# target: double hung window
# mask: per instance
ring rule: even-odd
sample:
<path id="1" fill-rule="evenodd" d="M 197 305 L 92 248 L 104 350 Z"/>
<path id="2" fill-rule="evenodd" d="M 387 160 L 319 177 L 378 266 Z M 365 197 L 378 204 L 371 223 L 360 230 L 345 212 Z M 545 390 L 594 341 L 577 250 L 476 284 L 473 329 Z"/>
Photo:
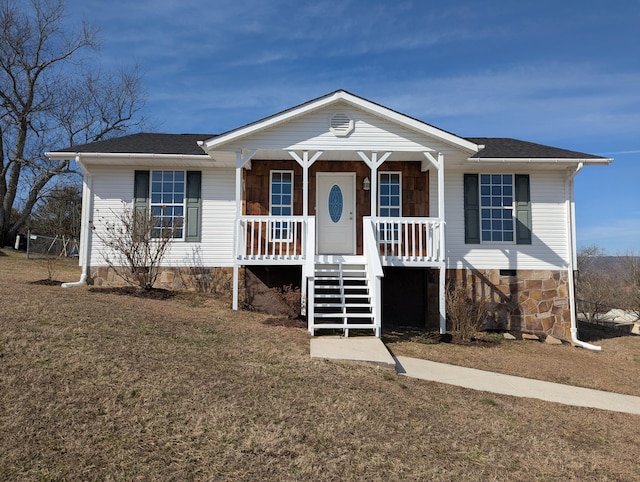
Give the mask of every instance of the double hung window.
<path id="1" fill-rule="evenodd" d="M 152 232 L 152 238 L 175 237 L 173 238 L 183 239 L 184 212 L 185 210 L 185 171 L 152 171 L 151 176 L 151 215 L 154 222 Z"/>
<path id="2" fill-rule="evenodd" d="M 272 216 L 291 216 L 293 213 L 293 183 L 294 175 L 293 171 L 271 171 L 270 190 L 270 212 Z M 270 235 L 272 240 L 283 241 L 289 241 L 292 234 L 291 229 L 292 227 L 290 222 L 282 220 L 276 220 L 271 223 Z"/>
<path id="3" fill-rule="evenodd" d="M 397 218 L 402 216 L 401 172 L 380 172 L 379 177 L 378 210 L 379 217 L 393 217 Z M 399 237 L 399 228 L 398 223 L 386 222 L 381 222 L 380 226 L 381 230 L 380 235 L 381 241 L 398 241 Z"/>
<path id="4" fill-rule="evenodd" d="M 531 207 L 530 198 L 529 175 L 511 174 L 464 174 L 464 198 L 465 240 L 466 244 L 479 243 L 506 243 L 531 244 Z"/>
<path id="5" fill-rule="evenodd" d="M 201 238 L 201 213 L 202 209 L 201 192 L 201 171 L 158 171 L 136 170 L 134 177 L 134 208 L 137 216 L 146 221 L 150 218 L 153 222 L 151 233 L 152 238 L 159 238 L 169 236 L 189 242 L 198 242 Z"/>
<path id="6" fill-rule="evenodd" d="M 513 242 L 514 238 L 513 219 L 513 175 L 489 174 L 480 174 L 480 181 L 481 230 L 481 238 L 482 242 Z"/>

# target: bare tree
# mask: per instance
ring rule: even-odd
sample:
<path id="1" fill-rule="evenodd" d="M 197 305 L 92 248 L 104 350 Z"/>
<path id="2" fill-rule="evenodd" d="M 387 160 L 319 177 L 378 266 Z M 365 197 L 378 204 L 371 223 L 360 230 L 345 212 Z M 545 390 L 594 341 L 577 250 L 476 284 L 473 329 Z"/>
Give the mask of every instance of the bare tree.
<path id="1" fill-rule="evenodd" d="M 95 28 L 83 24 L 72 30 L 63 24 L 64 0 L 32 0 L 15 3 L 11 0 L 0 0 L 0 246 L 11 242 L 20 228 L 27 221 L 34 206 L 55 177 L 75 174 L 75 167 L 68 161 L 46 159 L 44 152 L 55 147 L 61 148 L 107 138 L 127 131 L 142 124 L 141 110 L 145 106 L 138 69 L 123 70 L 115 74 L 104 75 L 88 67 L 89 58 L 83 55 L 96 49 L 97 43 Z"/>
<path id="2" fill-rule="evenodd" d="M 576 288 L 578 303 L 578 311 L 583 314 L 588 321 L 595 321 L 598 314 L 604 313 L 615 307 L 617 296 L 619 292 L 620 282 L 616 267 L 606 256 L 605 250 L 595 245 L 580 248 L 577 256 L 578 266 L 578 275 L 576 279 Z"/>
<path id="3" fill-rule="evenodd" d="M 59 185 L 47 192 L 33 210 L 29 225 L 32 232 L 38 233 L 44 235 L 52 235 L 70 238 L 79 238 L 80 234 L 81 220 L 81 212 L 82 190 L 78 183 Z"/>
<path id="4" fill-rule="evenodd" d="M 623 284 L 620 294 L 620 298 L 622 303 L 622 308 L 635 313 L 636 317 L 640 318 L 640 252 L 632 249 L 618 255 L 618 262 L 620 266 L 621 277 Z"/>
<path id="5" fill-rule="evenodd" d="M 179 218 L 166 221 L 167 224 L 159 225 L 159 220 L 145 211 L 136 211 L 134 207 L 123 203 L 122 211 L 118 212 L 111 212 L 110 216 L 99 219 L 100 225 L 94 227 L 95 236 L 103 243 L 102 257 L 115 274 L 128 283 L 146 290 L 152 289 L 158 277 L 161 264 L 170 245 L 176 235 L 181 235 L 182 229 L 182 222 Z"/>

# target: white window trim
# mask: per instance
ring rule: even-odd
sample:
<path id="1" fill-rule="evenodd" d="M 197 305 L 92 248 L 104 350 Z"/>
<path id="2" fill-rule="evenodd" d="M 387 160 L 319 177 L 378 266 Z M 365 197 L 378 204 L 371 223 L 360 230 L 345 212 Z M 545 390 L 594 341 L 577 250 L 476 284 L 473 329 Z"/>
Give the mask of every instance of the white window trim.
<path id="1" fill-rule="evenodd" d="M 397 174 L 399 177 L 399 195 L 400 197 L 399 214 L 398 218 L 403 216 L 403 177 L 401 171 L 378 171 L 378 182 L 377 197 L 378 195 L 377 204 L 377 210 L 378 208 L 377 217 L 384 217 L 380 215 L 381 205 L 381 179 L 382 175 L 386 175 Z"/>
<path id="2" fill-rule="evenodd" d="M 497 172 L 482 172 L 478 174 L 478 197 L 479 214 L 480 244 L 491 245 L 516 245 L 516 218 L 515 211 L 516 207 L 515 190 L 515 174 L 511 173 Z M 512 214 L 512 230 L 511 228 L 512 237 L 512 241 L 487 241 L 483 240 L 482 217 L 482 185 L 481 176 L 483 175 L 500 175 L 502 176 L 507 175 L 511 176 L 512 182 L 512 202 L 511 206 Z M 502 209 L 510 209 L 503 206 Z M 493 207 L 489 206 L 490 210 Z M 493 229 L 490 230 L 493 234 Z"/>
<path id="3" fill-rule="evenodd" d="M 283 223 L 283 226 L 277 228 L 275 226 L 276 220 L 270 222 L 268 230 L 269 241 L 278 242 L 293 242 L 293 226 L 291 223 Z M 273 217 L 272 211 L 273 207 L 272 203 L 273 195 L 273 174 L 291 174 L 291 202 L 290 206 L 291 210 L 291 216 L 294 216 L 294 189 L 295 187 L 294 170 L 271 170 L 269 178 L 269 214 Z M 276 229 L 282 230 L 286 229 L 287 233 L 287 237 L 278 237 L 273 235 L 275 230 Z M 285 206 L 281 204 L 280 206 Z M 284 225 L 288 224 L 288 226 Z"/>
<path id="4" fill-rule="evenodd" d="M 394 218 L 390 216 L 381 216 L 380 211 L 382 207 L 381 202 L 381 177 L 384 175 L 390 175 L 397 174 L 399 178 L 399 218 L 402 218 L 403 206 L 403 177 L 401 171 L 383 171 L 378 172 L 377 207 L 378 210 L 377 215 L 382 220 L 386 218 Z M 399 242 L 400 232 L 400 226 L 396 223 L 393 228 L 389 227 L 385 229 L 381 229 L 380 236 L 380 242 L 387 244 L 394 244 Z M 386 236 L 385 232 L 393 230 L 392 236 Z M 385 206 L 387 209 L 389 206 Z"/>
<path id="5" fill-rule="evenodd" d="M 152 216 L 153 206 L 178 206 L 182 205 L 183 210 L 182 221 L 183 224 L 181 229 L 182 233 L 182 237 L 173 237 L 172 240 L 184 241 L 186 234 L 186 196 L 187 174 L 185 170 L 167 169 L 158 169 L 154 170 L 150 170 L 149 175 L 149 211 Z M 183 172 L 184 185 L 183 192 L 183 200 L 182 204 L 178 203 L 165 204 L 163 203 L 152 203 L 153 195 L 153 176 L 154 172 L 169 172 Z M 157 237 L 152 237 L 152 240 L 161 239 Z"/>

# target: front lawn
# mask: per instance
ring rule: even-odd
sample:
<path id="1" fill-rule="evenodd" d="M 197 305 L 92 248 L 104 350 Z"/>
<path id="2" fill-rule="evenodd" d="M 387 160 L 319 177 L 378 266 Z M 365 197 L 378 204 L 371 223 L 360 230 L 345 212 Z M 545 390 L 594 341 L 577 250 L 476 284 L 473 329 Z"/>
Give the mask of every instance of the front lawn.
<path id="1" fill-rule="evenodd" d="M 375 366 L 314 360 L 309 357 L 309 335 L 303 328 L 269 325 L 261 314 L 230 311 L 230 300 L 194 293 L 181 293 L 161 299 L 143 298 L 87 287 L 68 289 L 31 283 L 47 277 L 43 266 L 5 249 L 0 264 L 0 480 L 567 480 L 634 480 L 640 470 L 635 448 L 640 445 L 640 417 L 497 395 L 410 379 Z M 405 340 L 394 341 L 390 347 L 396 352 L 513 373 L 529 363 L 534 373 L 552 373 L 554 381 L 572 381 L 614 389 L 624 386 L 615 372 L 627 364 L 638 373 L 640 337 L 603 340 L 604 352 L 593 353 L 566 346 L 551 347 L 536 343 L 516 342 L 489 348 L 423 344 Z M 58 280 L 77 281 L 80 269 L 70 264 L 59 269 Z M 628 393 L 639 394 L 637 375 L 628 381 Z M 609 374 L 610 384 L 601 381 L 590 380 L 598 370 Z M 580 380 L 579 367 L 585 370 L 587 380 Z"/>

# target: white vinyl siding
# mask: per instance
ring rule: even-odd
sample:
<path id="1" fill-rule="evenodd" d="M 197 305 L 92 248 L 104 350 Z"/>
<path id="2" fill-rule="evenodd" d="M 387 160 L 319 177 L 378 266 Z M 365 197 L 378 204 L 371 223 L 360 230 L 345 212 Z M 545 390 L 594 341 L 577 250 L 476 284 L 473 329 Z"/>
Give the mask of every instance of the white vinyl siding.
<path id="1" fill-rule="evenodd" d="M 163 265 L 175 267 L 190 266 L 223 267 L 233 266 L 233 231 L 235 216 L 235 170 L 231 168 L 219 168 L 217 169 L 201 169 L 202 177 L 202 234 L 200 242 L 186 243 L 179 240 L 171 244 Z M 115 214 L 122 211 L 124 202 L 130 207 L 133 201 L 134 175 L 135 167 L 127 168 L 112 167 L 107 169 L 103 168 L 91 168 L 93 180 L 93 203 L 94 211 L 92 221 L 98 231 L 104 226 L 103 219 L 115 219 Z M 91 265 L 95 267 L 105 265 L 103 256 L 104 248 L 95 234 L 91 242 Z"/>
<path id="2" fill-rule="evenodd" d="M 568 261 L 568 239 L 565 184 L 563 171 L 537 171 L 530 173 L 531 212 L 532 220 L 532 241 L 530 245 L 517 245 L 511 242 L 474 245 L 465 244 L 464 219 L 463 172 L 445 171 L 445 204 L 447 263 L 449 268 L 508 269 L 553 269 L 566 268 Z M 503 170 L 495 173 L 504 174 Z"/>
<path id="3" fill-rule="evenodd" d="M 230 143 L 224 147 L 225 151 L 232 151 L 237 148 L 249 148 L 299 150 L 315 150 L 330 151 L 334 150 L 371 151 L 385 152 L 390 151 L 420 151 L 426 147 L 445 154 L 449 153 L 459 156 L 460 151 L 441 141 L 369 113 L 350 107 L 333 106 L 290 121 L 276 127 L 270 128 L 242 139 L 238 145 Z M 330 132 L 330 118 L 337 113 L 344 113 L 355 122 L 353 131 L 347 137 L 337 137 Z M 422 160 L 421 154 L 415 159 Z"/>

